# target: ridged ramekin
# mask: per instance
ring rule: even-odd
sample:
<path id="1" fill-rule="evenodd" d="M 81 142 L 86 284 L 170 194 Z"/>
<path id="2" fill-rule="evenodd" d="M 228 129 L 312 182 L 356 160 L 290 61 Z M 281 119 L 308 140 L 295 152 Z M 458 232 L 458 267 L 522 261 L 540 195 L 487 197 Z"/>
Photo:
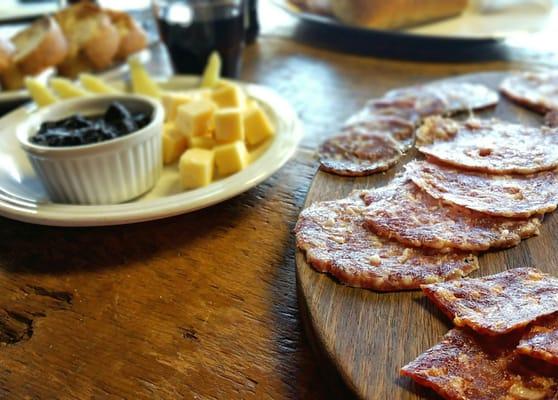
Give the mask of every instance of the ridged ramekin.
<path id="1" fill-rule="evenodd" d="M 124 202 L 140 196 L 151 189 L 159 178 L 162 168 L 162 133 L 164 112 L 160 103 L 144 96 L 130 95 L 98 95 L 63 101 L 39 110 L 29 116 L 27 120 L 17 127 L 17 136 L 32 165 L 35 172 L 42 182 L 51 200 L 60 203 L 85 204 L 111 204 Z M 152 112 L 151 122 L 140 130 L 118 138 L 87 145 L 60 147 L 50 147 L 34 144 L 29 140 L 38 130 L 42 122 L 58 120 L 79 113 L 86 116 L 103 114 L 112 101 L 119 101 L 132 111 Z"/>

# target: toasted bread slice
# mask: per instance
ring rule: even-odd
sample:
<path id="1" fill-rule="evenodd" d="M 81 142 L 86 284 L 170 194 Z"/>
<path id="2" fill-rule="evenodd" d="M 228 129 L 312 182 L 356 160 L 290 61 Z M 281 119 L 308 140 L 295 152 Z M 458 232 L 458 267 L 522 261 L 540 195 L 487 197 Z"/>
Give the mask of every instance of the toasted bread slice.
<path id="1" fill-rule="evenodd" d="M 10 67 L 13 63 L 13 55 L 15 51 L 14 45 L 8 40 L 0 38 L 0 73 Z"/>
<path id="2" fill-rule="evenodd" d="M 68 49 L 67 42 L 57 22 L 52 17 L 44 17 L 34 22 L 29 26 L 15 35 L 11 40 L 16 49 L 13 55 L 13 61 L 24 75 L 34 75 L 39 73 L 49 67 L 54 66 L 63 61 L 67 53 Z"/>
<path id="3" fill-rule="evenodd" d="M 71 64 L 75 62 L 82 64 L 89 64 L 95 69 L 103 69 L 109 67 L 113 62 L 120 45 L 120 36 L 118 30 L 109 17 L 100 7 L 90 3 L 83 2 L 67 8 L 55 14 L 55 18 L 59 23 L 69 43 L 69 54 L 64 64 Z M 86 60 L 80 59 L 80 54 L 84 56 Z M 71 68 L 64 66 L 62 70 Z"/>
<path id="4" fill-rule="evenodd" d="M 116 27 L 119 33 L 120 39 L 119 47 L 116 55 L 116 59 L 121 60 L 125 60 L 130 55 L 143 49 L 147 46 L 147 35 L 140 25 L 129 15 L 123 12 L 111 10 L 106 10 L 106 11 L 112 22 Z"/>

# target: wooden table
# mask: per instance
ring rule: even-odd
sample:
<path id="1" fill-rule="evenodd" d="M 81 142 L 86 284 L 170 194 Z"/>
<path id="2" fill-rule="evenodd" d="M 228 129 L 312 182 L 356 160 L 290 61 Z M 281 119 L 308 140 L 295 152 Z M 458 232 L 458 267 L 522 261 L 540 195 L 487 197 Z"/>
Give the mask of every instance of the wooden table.
<path id="1" fill-rule="evenodd" d="M 511 50 L 497 56 L 508 60 L 463 62 L 415 62 L 351 55 L 303 44 L 306 28 L 296 28 L 295 21 L 264 4 L 263 23 L 266 28 L 257 45 L 246 48 L 243 79 L 271 86 L 291 102 L 305 124 L 305 137 L 295 157 L 281 170 L 258 187 L 225 203 L 194 213 L 158 221 L 119 227 L 69 229 L 34 226 L 0 218 L 0 399 L 64 399 L 87 398 L 131 399 L 320 398 L 346 396 L 347 392 L 334 373 L 324 377 L 319 371 L 329 367 L 310 351 L 311 344 L 304 335 L 297 302 L 292 229 L 317 165 L 312 152 L 319 140 L 331 132 L 368 98 L 381 95 L 386 89 L 463 73 L 558 64 L 554 55 Z"/>

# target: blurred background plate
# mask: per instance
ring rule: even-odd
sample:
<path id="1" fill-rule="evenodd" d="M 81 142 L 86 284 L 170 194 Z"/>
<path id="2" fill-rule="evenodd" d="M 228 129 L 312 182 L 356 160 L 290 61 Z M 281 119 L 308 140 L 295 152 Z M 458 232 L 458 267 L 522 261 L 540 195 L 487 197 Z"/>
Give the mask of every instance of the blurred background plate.
<path id="1" fill-rule="evenodd" d="M 430 41 L 479 44 L 484 42 L 503 41 L 523 41 L 528 37 L 535 35 L 539 38 L 543 37 L 549 40 L 556 37 L 558 30 L 558 10 L 555 5 L 550 11 L 544 7 L 537 7 L 532 4 L 520 5 L 489 13 L 482 13 L 472 6 L 459 16 L 413 27 L 397 30 L 383 30 L 346 25 L 332 17 L 311 13 L 301 9 L 287 0 L 271 0 L 278 6 L 306 22 L 344 30 L 346 34 L 356 33 L 360 34 L 367 33 L 373 38 L 379 36 L 388 36 L 400 38 L 419 39 Z"/>

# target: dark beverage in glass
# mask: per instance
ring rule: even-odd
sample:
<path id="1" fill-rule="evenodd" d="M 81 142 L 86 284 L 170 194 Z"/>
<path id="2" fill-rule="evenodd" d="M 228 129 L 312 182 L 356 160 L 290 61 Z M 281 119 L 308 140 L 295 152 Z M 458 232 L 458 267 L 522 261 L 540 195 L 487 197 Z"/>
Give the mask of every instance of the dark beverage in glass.
<path id="1" fill-rule="evenodd" d="M 209 56 L 213 50 L 218 50 L 222 60 L 222 75 L 231 78 L 238 77 L 240 70 L 245 31 L 243 9 L 243 0 L 184 0 L 174 1 L 158 2 L 158 20 L 161 37 L 168 48 L 176 73 L 197 74 L 202 73 Z"/>

